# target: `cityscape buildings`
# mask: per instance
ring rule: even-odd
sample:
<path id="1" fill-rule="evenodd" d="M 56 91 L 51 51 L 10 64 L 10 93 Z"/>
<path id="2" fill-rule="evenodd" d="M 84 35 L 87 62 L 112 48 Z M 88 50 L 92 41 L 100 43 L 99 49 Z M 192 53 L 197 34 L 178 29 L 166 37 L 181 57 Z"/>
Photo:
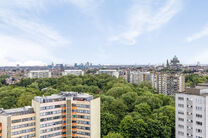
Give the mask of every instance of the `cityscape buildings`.
<path id="1" fill-rule="evenodd" d="M 91 95 L 85 93 L 71 92 L 61 92 L 61 93 L 48 96 L 37 96 L 33 99 L 32 103 L 32 107 L 30 106 L 22 108 L 3 110 L 5 109 L 0 109 L 0 137 L 3 138 L 28 138 L 32 137 L 41 138 L 60 137 L 67 138 L 100 138 L 100 98 L 95 98 Z"/>

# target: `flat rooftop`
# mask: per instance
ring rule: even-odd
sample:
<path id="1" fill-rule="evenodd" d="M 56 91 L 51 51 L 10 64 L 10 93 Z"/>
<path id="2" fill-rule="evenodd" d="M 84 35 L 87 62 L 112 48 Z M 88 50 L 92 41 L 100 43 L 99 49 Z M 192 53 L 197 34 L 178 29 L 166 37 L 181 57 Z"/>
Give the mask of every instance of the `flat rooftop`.
<path id="1" fill-rule="evenodd" d="M 206 96 L 208 96 L 208 83 L 201 83 L 196 86 L 192 88 L 193 87 L 187 88 L 186 88 L 185 92 L 181 92 L 181 93 L 193 95 Z"/>
<path id="2" fill-rule="evenodd" d="M 22 108 L 8 109 L 3 110 L 5 109 L 0 109 L 0 115 L 9 115 L 13 116 L 17 115 L 21 115 L 34 113 L 34 111 L 32 107 L 30 106 L 26 106 Z"/>
<path id="3" fill-rule="evenodd" d="M 93 99 L 93 95 L 90 95 L 86 93 L 70 92 L 61 92 L 58 94 L 54 94 L 50 96 L 41 96 L 43 97 L 37 96 L 35 97 L 34 100 L 40 103 L 45 103 L 59 101 L 63 101 L 67 99 L 72 98 L 73 100 L 82 101 L 91 101 Z"/>

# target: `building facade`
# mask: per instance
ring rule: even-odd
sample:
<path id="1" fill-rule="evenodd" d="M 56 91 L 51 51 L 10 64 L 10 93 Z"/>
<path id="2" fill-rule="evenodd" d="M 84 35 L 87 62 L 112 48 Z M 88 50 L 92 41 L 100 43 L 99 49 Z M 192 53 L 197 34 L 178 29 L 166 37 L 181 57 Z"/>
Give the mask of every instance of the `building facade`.
<path id="1" fill-rule="evenodd" d="M 155 88 L 159 94 L 172 95 L 173 95 L 177 92 L 184 92 L 185 90 L 185 76 L 182 74 L 171 74 L 156 72 L 157 73 L 153 73 L 152 79 L 153 77 L 152 82 L 153 88 Z"/>
<path id="2" fill-rule="evenodd" d="M 28 77 L 31 78 L 51 78 L 52 74 L 51 76 L 51 71 L 47 70 L 33 70 L 35 71 L 31 71 L 28 73 Z"/>
<path id="3" fill-rule="evenodd" d="M 99 74 L 107 74 L 111 76 L 113 76 L 117 78 L 119 77 L 119 71 L 115 70 L 100 70 L 96 73 Z"/>
<path id="4" fill-rule="evenodd" d="M 62 76 L 69 75 L 74 75 L 81 76 L 79 75 L 83 76 L 84 75 L 84 71 L 82 70 L 64 70 L 66 71 L 62 72 Z"/>
<path id="5" fill-rule="evenodd" d="M 152 82 L 153 77 L 151 73 L 149 72 L 144 72 L 136 71 L 132 71 L 128 74 L 130 75 L 129 78 L 128 82 L 131 83 L 135 84 L 139 84 L 144 81 L 148 82 Z"/>
<path id="6" fill-rule="evenodd" d="M 94 99 L 92 95 L 84 94 L 86 93 L 68 92 L 62 92 L 59 94 L 48 96 L 39 97 L 39 96 L 35 97 L 32 103 L 32 107 L 28 107 L 27 110 L 25 108 L 4 110 L 0 114 L 0 130 L 2 129 L 2 138 L 28 138 L 32 137 L 39 138 L 49 138 L 53 137 L 60 138 L 100 138 L 100 98 Z M 24 111 L 24 115 L 19 113 L 20 111 Z"/>
<path id="7" fill-rule="evenodd" d="M 200 87 L 197 86 L 196 88 L 187 88 L 185 93 L 177 93 L 175 99 L 175 130 L 176 138 L 208 138 L 208 120 L 207 115 L 208 117 L 208 102 L 207 104 L 208 98 L 208 88 Z"/>

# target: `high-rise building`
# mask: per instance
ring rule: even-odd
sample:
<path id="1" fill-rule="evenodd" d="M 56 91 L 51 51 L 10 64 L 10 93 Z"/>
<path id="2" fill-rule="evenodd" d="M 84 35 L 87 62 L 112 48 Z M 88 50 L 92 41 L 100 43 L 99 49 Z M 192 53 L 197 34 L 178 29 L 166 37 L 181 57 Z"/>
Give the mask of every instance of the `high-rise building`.
<path id="1" fill-rule="evenodd" d="M 172 95 L 173 95 L 177 92 L 181 92 L 185 91 L 185 76 L 182 74 L 171 74 L 156 72 L 157 73 L 153 73 L 152 82 L 153 87 L 156 89 L 159 94 Z"/>
<path id="2" fill-rule="evenodd" d="M 115 76 L 117 79 L 119 76 L 119 71 L 115 70 L 100 70 L 96 73 L 99 74 L 107 74 L 111 76 Z"/>
<path id="3" fill-rule="evenodd" d="M 62 73 L 63 76 L 68 75 L 78 75 L 76 76 L 82 75 L 83 76 L 84 75 L 84 71 L 82 70 L 66 70 L 63 72 Z"/>
<path id="4" fill-rule="evenodd" d="M 28 107 L 13 109 L 8 109 L 6 110 L 0 109 L 0 138 L 35 138 L 35 115 L 34 111 L 32 107 L 28 106 Z"/>
<path id="5" fill-rule="evenodd" d="M 207 119 L 208 113 L 208 102 L 207 104 L 208 98 L 208 85 L 204 85 L 197 86 L 194 88 L 186 88 L 186 91 L 183 93 L 176 93 L 175 102 L 175 130 L 176 138 L 208 138 L 208 117 Z"/>
<path id="6" fill-rule="evenodd" d="M 85 93 L 71 92 L 61 92 L 60 94 L 56 94 L 49 96 L 36 96 L 32 102 L 32 107 L 18 108 L 19 109 L 0 110 L 0 135 L 3 138 L 9 138 L 7 137 L 16 138 L 28 138 L 32 137 L 39 138 L 49 138 L 53 137 L 66 138 L 100 138 L 100 98 L 95 98 L 91 95 Z"/>
<path id="7" fill-rule="evenodd" d="M 28 77 L 31 78 L 51 78 L 51 71 L 47 70 L 32 70 L 34 71 L 30 71 L 28 74 Z"/>

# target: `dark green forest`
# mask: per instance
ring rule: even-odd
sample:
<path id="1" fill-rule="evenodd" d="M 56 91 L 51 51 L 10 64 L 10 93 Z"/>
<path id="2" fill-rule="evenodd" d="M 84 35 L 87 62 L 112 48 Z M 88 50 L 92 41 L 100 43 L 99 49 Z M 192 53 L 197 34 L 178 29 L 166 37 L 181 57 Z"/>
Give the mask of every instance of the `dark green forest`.
<path id="1" fill-rule="evenodd" d="M 118 78 L 112 77 L 104 74 L 102 75 L 94 75 L 75 76 L 71 75 L 58 78 L 30 79 L 24 78 L 19 84 L 11 85 L 7 86 L 4 79 L 6 77 L 0 77 L 0 107 L 5 109 L 21 107 L 31 105 L 31 100 L 36 96 L 49 95 L 57 93 L 61 91 L 70 91 L 85 92 L 101 98 L 101 129 L 102 137 L 107 138 L 175 138 L 175 117 L 174 98 L 169 96 L 162 95 L 156 94 L 150 83 L 143 82 L 139 85 L 135 85 L 128 83 L 122 78 Z"/>

